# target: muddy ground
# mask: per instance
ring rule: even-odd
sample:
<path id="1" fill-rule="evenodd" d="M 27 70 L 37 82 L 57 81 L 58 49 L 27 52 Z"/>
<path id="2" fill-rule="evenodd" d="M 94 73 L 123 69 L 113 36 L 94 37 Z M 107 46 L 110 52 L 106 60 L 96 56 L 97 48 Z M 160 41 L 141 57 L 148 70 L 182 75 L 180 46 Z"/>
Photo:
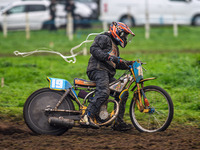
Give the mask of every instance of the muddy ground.
<path id="1" fill-rule="evenodd" d="M 157 133 L 141 133 L 134 129 L 130 131 L 126 132 L 122 132 L 114 131 L 109 128 L 102 128 L 97 130 L 91 129 L 86 129 L 74 128 L 70 130 L 61 136 L 36 135 L 30 131 L 23 121 L 16 122 L 4 121 L 0 120 L 0 150 L 21 149 L 26 149 L 30 150 L 32 149 L 39 150 L 45 149 L 52 150 L 50 149 L 77 150 L 88 150 L 93 149 L 97 150 L 108 149 L 110 150 L 115 149 L 125 150 L 134 149 L 134 150 L 141 149 L 167 150 L 168 149 L 174 150 L 178 149 L 183 150 L 200 149 L 200 129 L 193 127 L 189 126 L 171 125 L 166 131 Z"/>

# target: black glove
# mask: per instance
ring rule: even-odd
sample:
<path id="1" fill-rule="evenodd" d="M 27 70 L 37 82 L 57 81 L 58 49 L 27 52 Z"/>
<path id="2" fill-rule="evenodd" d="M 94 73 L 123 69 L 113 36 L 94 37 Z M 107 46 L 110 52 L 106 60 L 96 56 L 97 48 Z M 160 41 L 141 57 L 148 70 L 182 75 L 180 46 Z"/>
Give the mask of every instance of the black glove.
<path id="1" fill-rule="evenodd" d="M 109 61 L 112 61 L 116 64 L 118 64 L 120 61 L 118 57 L 114 56 L 111 56 L 111 54 L 108 58 Z"/>
<path id="2" fill-rule="evenodd" d="M 133 64 L 135 62 L 133 61 L 126 61 L 126 63 L 128 66 Z"/>

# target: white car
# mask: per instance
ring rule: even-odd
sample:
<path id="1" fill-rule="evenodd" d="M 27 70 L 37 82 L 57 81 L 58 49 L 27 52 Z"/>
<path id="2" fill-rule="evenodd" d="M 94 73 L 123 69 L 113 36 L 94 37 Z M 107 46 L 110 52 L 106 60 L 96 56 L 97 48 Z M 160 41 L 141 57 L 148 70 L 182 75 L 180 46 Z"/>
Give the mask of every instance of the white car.
<path id="1" fill-rule="evenodd" d="M 192 24 L 193 25 L 200 25 L 200 0 L 122 0 L 124 1 L 118 0 L 101 0 L 100 3 L 101 12 L 100 16 L 100 20 L 110 23 L 113 21 L 120 21 L 128 24 L 137 25 L 141 25 L 145 24 L 146 20 L 145 17 L 146 11 L 148 8 L 149 16 L 149 20 L 150 24 L 173 24 L 173 23 L 175 19 L 178 24 L 188 25 Z"/>
<path id="2" fill-rule="evenodd" d="M 2 28 L 4 22 L 6 21 L 7 27 L 9 29 L 24 29 L 26 26 L 26 19 L 28 13 L 28 18 L 31 31 L 32 30 L 36 30 L 41 29 L 43 28 L 50 18 L 50 14 L 49 9 L 50 1 L 18 1 L 12 3 L 0 11 L 0 27 Z M 58 4 L 56 7 L 56 16 L 55 23 L 56 27 L 59 27 L 66 24 L 66 13 L 64 5 Z M 78 3 L 75 3 L 76 7 L 75 12 L 76 15 L 80 16 L 80 18 L 89 18 L 92 14 L 92 10 L 87 6 L 81 3 L 76 2 Z"/>
<path id="3" fill-rule="evenodd" d="M 92 19 L 98 19 L 99 13 L 98 0 L 73 0 L 76 2 L 74 3 L 79 2 L 84 3 L 86 5 L 90 7 L 93 12 L 91 18 Z"/>

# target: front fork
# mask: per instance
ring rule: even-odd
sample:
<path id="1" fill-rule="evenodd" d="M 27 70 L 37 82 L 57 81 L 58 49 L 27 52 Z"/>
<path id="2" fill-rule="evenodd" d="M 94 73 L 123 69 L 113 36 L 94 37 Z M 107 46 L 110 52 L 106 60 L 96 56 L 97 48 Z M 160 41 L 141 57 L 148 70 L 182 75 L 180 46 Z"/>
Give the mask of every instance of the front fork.
<path id="1" fill-rule="evenodd" d="M 138 108 L 140 112 L 145 112 L 145 113 L 149 112 L 149 102 L 143 90 L 144 86 L 143 82 L 142 84 L 141 82 L 141 89 L 139 83 L 136 83 L 137 87 L 137 90 L 134 94 L 134 99 L 136 102 Z M 143 102 L 142 99 L 142 95 L 143 97 Z M 138 97 L 138 102 L 137 100 Z"/>

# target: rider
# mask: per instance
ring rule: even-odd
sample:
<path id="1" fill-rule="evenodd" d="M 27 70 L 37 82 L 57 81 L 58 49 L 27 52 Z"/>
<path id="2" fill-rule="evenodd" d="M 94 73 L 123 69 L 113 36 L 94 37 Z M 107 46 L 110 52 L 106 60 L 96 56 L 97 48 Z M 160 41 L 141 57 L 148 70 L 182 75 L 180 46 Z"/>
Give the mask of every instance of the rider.
<path id="1" fill-rule="evenodd" d="M 96 36 L 92 45 L 90 48 L 91 57 L 88 63 L 87 72 L 87 74 L 90 80 L 95 81 L 96 81 L 96 90 L 94 99 L 91 102 L 88 106 L 86 112 L 81 121 L 81 124 L 85 124 L 90 126 L 93 128 L 99 128 L 99 126 L 94 123 L 91 118 L 93 118 L 95 114 L 97 114 L 98 111 L 102 103 L 104 103 L 108 98 L 110 94 L 109 85 L 109 83 L 113 82 L 115 80 L 114 76 L 116 72 L 116 69 L 121 69 L 125 70 L 129 68 L 123 63 L 127 63 L 128 65 L 133 61 L 122 61 L 119 56 L 119 50 L 117 46 L 120 45 L 123 49 L 127 44 L 128 36 L 132 35 L 132 37 L 136 35 L 129 29 L 129 28 L 126 24 L 119 22 L 113 22 L 110 26 L 110 27 L 109 31 L 102 34 Z M 123 100 L 120 106 L 119 114 L 113 126 L 112 125 L 113 130 L 118 130 L 123 131 L 127 130 L 132 129 L 132 125 L 128 124 L 126 124 L 123 120 L 123 118 L 125 110 L 125 106 L 127 98 Z M 119 100 L 119 94 L 116 98 L 116 100 Z"/>

